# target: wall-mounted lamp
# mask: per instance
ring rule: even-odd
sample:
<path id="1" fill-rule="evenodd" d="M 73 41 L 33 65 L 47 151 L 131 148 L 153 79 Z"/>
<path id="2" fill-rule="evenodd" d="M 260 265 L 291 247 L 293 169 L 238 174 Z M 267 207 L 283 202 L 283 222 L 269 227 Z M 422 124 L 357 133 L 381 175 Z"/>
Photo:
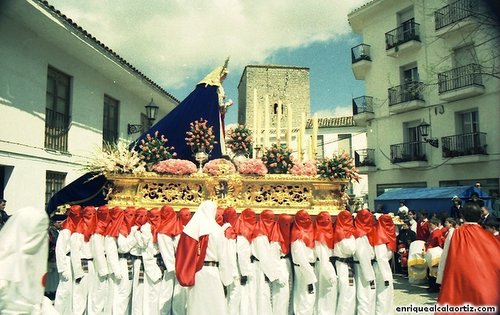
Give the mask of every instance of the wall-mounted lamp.
<path id="1" fill-rule="evenodd" d="M 425 142 L 429 143 L 432 146 L 437 148 L 438 146 L 439 148 L 439 140 L 435 138 L 428 138 L 428 137 L 430 133 L 430 127 L 431 125 L 424 120 L 418 127 L 419 132 Z"/>
<path id="2" fill-rule="evenodd" d="M 159 107 L 153 102 L 152 98 L 149 104 L 145 106 L 146 110 L 146 114 L 148 121 L 148 128 L 152 126 L 152 124 L 156 119 Z M 144 126 L 140 124 L 128 124 L 128 129 L 127 127 L 128 134 L 132 134 L 140 132 L 142 132 L 144 128 Z"/>

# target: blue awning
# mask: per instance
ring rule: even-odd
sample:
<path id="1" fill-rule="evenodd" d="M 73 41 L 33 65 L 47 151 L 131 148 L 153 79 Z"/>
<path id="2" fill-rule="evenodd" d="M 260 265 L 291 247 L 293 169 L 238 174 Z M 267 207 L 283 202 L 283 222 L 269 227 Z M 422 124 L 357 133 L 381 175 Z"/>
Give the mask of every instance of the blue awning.
<path id="1" fill-rule="evenodd" d="M 396 213 L 398 210 L 400 200 L 403 200 L 409 209 L 416 210 L 426 210 L 429 212 L 440 212 L 449 211 L 452 205 L 451 199 L 455 196 L 458 196 L 461 200 L 465 201 L 469 200 L 470 196 L 473 192 L 477 192 L 481 199 L 485 201 L 486 207 L 491 204 L 491 197 L 482 191 L 472 186 L 455 186 L 451 187 L 416 188 L 398 188 L 387 191 L 375 198 L 375 206 L 377 209 L 382 207 L 383 211 Z"/>

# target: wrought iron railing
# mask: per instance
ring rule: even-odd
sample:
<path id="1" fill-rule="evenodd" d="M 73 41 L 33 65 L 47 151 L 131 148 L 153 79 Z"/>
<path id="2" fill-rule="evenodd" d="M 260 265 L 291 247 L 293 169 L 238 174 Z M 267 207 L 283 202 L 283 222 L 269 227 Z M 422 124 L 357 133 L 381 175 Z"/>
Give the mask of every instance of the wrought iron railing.
<path id="1" fill-rule="evenodd" d="M 449 136 L 441 138 L 442 146 L 442 156 L 446 158 L 459 156 L 476 155 L 478 154 L 485 155 L 487 154 L 486 147 L 487 147 L 486 140 L 486 133 L 480 132 L 476 132 L 474 133 L 469 133 Z"/>
<path id="2" fill-rule="evenodd" d="M 366 44 L 360 44 L 350 49 L 352 50 L 351 51 L 351 55 L 352 63 L 355 63 L 362 60 L 366 60 L 371 61 L 371 57 L 370 50 L 371 46 Z"/>
<path id="3" fill-rule="evenodd" d="M 369 96 L 360 96 L 362 97 L 353 98 L 352 101 L 352 105 L 353 115 L 357 115 L 358 114 L 367 112 L 368 113 L 373 113 L 373 97 Z"/>
<path id="4" fill-rule="evenodd" d="M 423 92 L 424 86 L 423 82 L 415 81 L 411 81 L 404 84 L 397 86 L 392 87 L 388 89 L 388 93 L 389 105 L 393 105 L 414 100 L 423 100 Z"/>
<path id="5" fill-rule="evenodd" d="M 375 161 L 375 150 L 373 149 L 363 149 L 359 150 L 355 150 L 355 167 L 372 166 L 376 166 Z"/>
<path id="6" fill-rule="evenodd" d="M 427 161 L 426 153 L 425 148 L 425 142 L 407 142 L 405 143 L 395 144 L 390 146 L 391 158 L 391 163 L 397 163 L 413 161 Z"/>
<path id="7" fill-rule="evenodd" d="M 65 152 L 67 152 L 68 148 L 68 136 L 70 117 L 62 113 L 57 112 L 50 109 L 46 108 L 45 125 L 45 148 Z"/>
<path id="8" fill-rule="evenodd" d="M 464 19 L 470 16 L 474 13 L 474 7 L 478 4 L 473 0 L 459 0 L 443 7 L 435 12 L 435 30 L 438 30 L 449 25 Z"/>
<path id="9" fill-rule="evenodd" d="M 414 19 L 411 19 L 401 24 L 399 27 L 386 33 L 385 32 L 386 46 L 386 50 L 390 49 L 397 46 L 409 41 L 414 40 L 420 41 L 420 32 L 419 30 L 420 24 L 414 22 Z"/>
<path id="10" fill-rule="evenodd" d="M 469 86 L 478 85 L 482 86 L 482 72 L 481 65 L 477 64 L 470 64 L 464 66 L 455 68 L 448 71 L 444 72 L 438 74 L 438 79 L 439 93 L 442 93 L 453 90 Z"/>

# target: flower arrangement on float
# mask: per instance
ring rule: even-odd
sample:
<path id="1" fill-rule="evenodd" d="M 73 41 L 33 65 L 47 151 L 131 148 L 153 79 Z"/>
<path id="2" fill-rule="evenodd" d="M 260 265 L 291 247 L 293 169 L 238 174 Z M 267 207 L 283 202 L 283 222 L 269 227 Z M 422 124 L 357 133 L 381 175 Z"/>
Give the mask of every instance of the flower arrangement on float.
<path id="1" fill-rule="evenodd" d="M 207 153 L 211 152 L 217 142 L 215 139 L 215 135 L 213 131 L 213 126 L 207 126 L 208 121 L 202 118 L 190 123 L 190 130 L 186 132 L 186 144 L 191 147 L 192 152 L 198 152 L 203 151 Z"/>
<path id="2" fill-rule="evenodd" d="M 293 167 L 290 170 L 290 174 L 300 176 L 316 176 L 317 174 L 317 162 L 314 160 L 304 161 L 306 162 L 300 162 L 294 159 L 292 159 L 293 163 Z"/>
<path id="3" fill-rule="evenodd" d="M 227 132 L 227 136 L 226 143 L 227 147 L 235 154 L 242 154 L 248 156 L 252 150 L 252 132 L 243 125 L 239 125 L 234 128 L 230 128 Z"/>
<path id="4" fill-rule="evenodd" d="M 239 161 L 237 165 L 239 174 L 248 175 L 257 175 L 262 176 L 268 173 L 268 169 L 264 163 L 261 159 L 247 159 L 245 160 Z"/>
<path id="5" fill-rule="evenodd" d="M 335 155 L 331 158 L 326 158 L 319 161 L 317 167 L 318 175 L 323 178 L 334 179 L 346 179 L 350 181 L 354 180 L 359 182 L 359 175 L 358 171 L 355 166 L 354 160 L 345 152 L 341 154 Z"/>
<path id="6" fill-rule="evenodd" d="M 152 137 L 150 134 L 146 134 L 146 139 L 141 140 L 138 146 L 138 151 L 141 158 L 148 165 L 153 165 L 161 161 L 167 160 L 172 158 L 178 155 L 173 151 L 176 148 L 167 146 L 166 143 L 169 140 L 163 135 L 159 135 L 159 131 L 156 131 Z"/>
<path id="7" fill-rule="evenodd" d="M 282 145 L 275 143 L 274 142 L 270 148 L 265 148 L 263 153 L 262 160 L 267 168 L 270 175 L 271 174 L 287 174 L 293 166 L 293 162 L 291 158 L 291 150 Z"/>
<path id="8" fill-rule="evenodd" d="M 213 176 L 226 175 L 232 174 L 236 173 L 236 168 L 234 164 L 230 161 L 226 159 L 222 158 L 218 159 L 215 159 L 208 162 L 204 165 L 203 169 L 203 173 L 205 173 Z"/>
<path id="9" fill-rule="evenodd" d="M 105 143 L 102 148 L 100 148 L 87 160 L 83 162 L 83 170 L 87 172 L 94 173 L 96 177 L 100 175 L 121 174 L 129 174 L 140 175 L 146 172 L 146 163 L 138 151 L 133 150 L 129 150 L 129 144 L 123 141 L 119 141 L 118 143 Z"/>
<path id="10" fill-rule="evenodd" d="M 192 162 L 188 160 L 178 159 L 170 159 L 161 161 L 154 165 L 153 164 L 152 170 L 160 174 L 177 175 L 188 175 L 196 173 L 197 169 L 196 165 Z"/>

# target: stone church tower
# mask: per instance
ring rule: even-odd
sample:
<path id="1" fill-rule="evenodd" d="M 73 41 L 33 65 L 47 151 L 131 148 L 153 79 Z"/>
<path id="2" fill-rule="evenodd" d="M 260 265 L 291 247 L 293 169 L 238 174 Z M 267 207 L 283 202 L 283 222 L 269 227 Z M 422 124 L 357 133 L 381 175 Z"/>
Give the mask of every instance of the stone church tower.
<path id="1" fill-rule="evenodd" d="M 274 65 L 247 65 L 244 70 L 238 86 L 238 124 L 243 124 L 254 130 L 254 115 L 256 115 L 257 126 L 264 127 L 265 119 L 265 110 L 269 111 L 270 126 L 276 126 L 277 113 L 278 103 L 282 104 L 281 117 L 281 126 L 283 131 L 287 126 L 288 116 L 291 111 L 293 130 L 299 128 L 301 121 L 301 113 L 305 113 L 308 118 L 310 114 L 310 91 L 309 68 L 305 67 Z M 267 110 L 265 104 L 266 94 L 269 100 Z M 256 94 L 258 106 L 254 106 L 254 100 Z M 256 114 L 253 108 L 257 108 Z"/>

